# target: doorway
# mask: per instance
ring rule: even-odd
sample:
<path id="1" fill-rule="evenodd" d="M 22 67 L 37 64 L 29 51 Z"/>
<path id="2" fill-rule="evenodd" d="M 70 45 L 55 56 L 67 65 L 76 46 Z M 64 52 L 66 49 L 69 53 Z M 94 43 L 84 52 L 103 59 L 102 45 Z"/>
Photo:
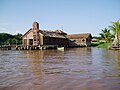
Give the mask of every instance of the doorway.
<path id="1" fill-rule="evenodd" d="M 33 39 L 29 39 L 29 45 L 33 45 Z"/>

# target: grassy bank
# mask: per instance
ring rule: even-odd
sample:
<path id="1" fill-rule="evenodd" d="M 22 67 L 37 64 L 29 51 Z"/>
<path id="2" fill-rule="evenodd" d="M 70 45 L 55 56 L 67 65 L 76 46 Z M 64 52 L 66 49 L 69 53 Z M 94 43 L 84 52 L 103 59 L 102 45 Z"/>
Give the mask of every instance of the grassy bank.
<path id="1" fill-rule="evenodd" d="M 108 48 L 110 44 L 111 43 L 103 43 L 101 44 L 100 44 L 96 47 L 101 48 Z"/>
<path id="2" fill-rule="evenodd" d="M 100 45 L 100 42 L 92 42 L 91 45 L 92 47 L 96 47 L 96 46 Z"/>
<path id="3" fill-rule="evenodd" d="M 92 42 L 92 46 L 94 47 L 101 48 L 109 48 L 107 47 L 111 44 L 109 43 L 97 42 Z"/>

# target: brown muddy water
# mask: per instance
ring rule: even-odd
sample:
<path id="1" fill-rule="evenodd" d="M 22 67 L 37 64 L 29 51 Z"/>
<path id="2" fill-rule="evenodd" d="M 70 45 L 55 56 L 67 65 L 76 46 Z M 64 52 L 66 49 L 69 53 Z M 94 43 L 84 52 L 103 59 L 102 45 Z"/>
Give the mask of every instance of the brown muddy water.
<path id="1" fill-rule="evenodd" d="M 120 90 L 120 50 L 110 50 L 94 48 L 71 48 L 69 49 L 65 49 L 65 51 L 50 50 L 26 51 L 0 51 L 0 90 Z"/>

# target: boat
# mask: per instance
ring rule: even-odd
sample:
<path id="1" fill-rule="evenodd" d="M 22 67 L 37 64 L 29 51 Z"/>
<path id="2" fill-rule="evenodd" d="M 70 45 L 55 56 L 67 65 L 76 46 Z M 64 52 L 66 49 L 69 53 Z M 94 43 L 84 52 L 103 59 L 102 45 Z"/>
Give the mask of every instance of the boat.
<path id="1" fill-rule="evenodd" d="M 57 47 L 57 50 L 64 51 L 64 47 Z"/>
<path id="2" fill-rule="evenodd" d="M 108 49 L 113 50 L 120 50 L 120 48 L 109 47 L 111 48 Z"/>

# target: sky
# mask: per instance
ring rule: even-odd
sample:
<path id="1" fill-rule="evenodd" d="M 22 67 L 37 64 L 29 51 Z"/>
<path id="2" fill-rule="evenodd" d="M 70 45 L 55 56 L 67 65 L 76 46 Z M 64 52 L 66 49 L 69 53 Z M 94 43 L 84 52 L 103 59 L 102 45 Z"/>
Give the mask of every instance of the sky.
<path id="1" fill-rule="evenodd" d="M 52 30 L 61 29 L 67 33 L 70 34 L 90 33 L 94 36 L 99 35 L 100 32 L 101 34 L 101 29 L 107 28 L 108 26 L 112 25 L 111 21 L 118 21 L 116 20 L 120 19 L 120 0 L 0 0 L 0 33 L 6 33 L 15 34 L 19 33 L 23 34 L 32 27 L 32 23 L 36 21 L 37 22 L 40 24 L 40 29 L 43 30 Z"/>

